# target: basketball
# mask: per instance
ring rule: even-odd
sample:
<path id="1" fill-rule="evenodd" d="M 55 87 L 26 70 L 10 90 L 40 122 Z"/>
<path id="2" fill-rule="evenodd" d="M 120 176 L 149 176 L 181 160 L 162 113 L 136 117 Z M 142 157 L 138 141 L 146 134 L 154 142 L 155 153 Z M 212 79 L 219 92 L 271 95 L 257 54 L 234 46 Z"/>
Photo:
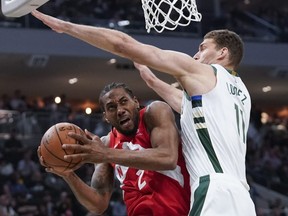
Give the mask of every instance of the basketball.
<path id="1" fill-rule="evenodd" d="M 68 132 L 73 132 L 77 134 L 85 134 L 81 128 L 74 124 L 66 122 L 62 122 L 54 125 L 49 128 L 44 134 L 41 140 L 40 147 L 40 153 L 44 160 L 45 165 L 54 169 L 60 172 L 64 172 L 69 169 L 72 169 L 78 165 L 82 160 L 74 160 L 76 159 L 66 160 L 64 159 L 64 155 L 74 154 L 81 152 L 73 151 L 69 151 L 61 148 L 63 144 L 81 144 L 76 140 L 68 136 Z"/>

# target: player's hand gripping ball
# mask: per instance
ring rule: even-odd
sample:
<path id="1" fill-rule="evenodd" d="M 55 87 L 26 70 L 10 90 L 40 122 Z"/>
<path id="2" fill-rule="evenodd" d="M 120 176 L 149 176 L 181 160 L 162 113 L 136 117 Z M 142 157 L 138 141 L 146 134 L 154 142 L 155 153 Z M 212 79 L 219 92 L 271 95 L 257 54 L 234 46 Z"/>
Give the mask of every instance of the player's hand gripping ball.
<path id="1" fill-rule="evenodd" d="M 75 167 L 82 161 L 73 159 L 69 160 L 64 159 L 64 155 L 74 154 L 82 152 L 64 150 L 62 147 L 63 144 L 81 144 L 81 143 L 68 135 L 68 132 L 73 132 L 77 134 L 85 135 L 84 131 L 81 128 L 74 124 L 65 122 L 61 122 L 54 125 L 49 128 L 45 133 L 42 138 L 40 145 L 40 153 L 43 158 L 44 163 L 47 167 L 51 167 L 55 170 L 59 172 L 64 172 Z"/>

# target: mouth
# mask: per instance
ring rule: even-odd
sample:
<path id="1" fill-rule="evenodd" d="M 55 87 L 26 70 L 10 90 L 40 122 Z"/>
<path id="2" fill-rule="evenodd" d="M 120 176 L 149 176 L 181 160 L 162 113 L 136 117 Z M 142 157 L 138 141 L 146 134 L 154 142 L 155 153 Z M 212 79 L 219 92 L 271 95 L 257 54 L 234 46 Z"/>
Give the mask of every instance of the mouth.
<path id="1" fill-rule="evenodd" d="M 119 122 L 121 126 L 124 126 L 128 124 L 130 120 L 130 118 L 123 118 L 125 119 L 121 119 Z"/>
<path id="2" fill-rule="evenodd" d="M 130 118 L 132 117 L 128 117 L 126 116 L 119 119 L 118 123 L 119 131 L 124 134 L 128 136 L 132 135 L 136 133 L 137 128 L 134 123 L 133 119 Z"/>

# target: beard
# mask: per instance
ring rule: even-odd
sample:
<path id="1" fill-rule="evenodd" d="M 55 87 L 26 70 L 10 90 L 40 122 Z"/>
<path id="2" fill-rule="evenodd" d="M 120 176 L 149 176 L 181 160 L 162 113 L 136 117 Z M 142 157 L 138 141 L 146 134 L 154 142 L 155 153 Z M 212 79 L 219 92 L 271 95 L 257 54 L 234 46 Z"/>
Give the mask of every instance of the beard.
<path id="1" fill-rule="evenodd" d="M 139 119 L 139 112 L 138 110 L 136 111 L 137 113 L 133 119 L 133 128 L 129 130 L 125 129 L 127 130 L 124 130 L 120 127 L 116 127 L 117 130 L 121 133 L 126 136 L 131 136 L 135 135 L 138 129 Z"/>
<path id="2" fill-rule="evenodd" d="M 119 132 L 126 136 L 132 136 L 136 134 L 138 127 L 135 127 L 131 130 L 125 130 L 117 129 Z"/>

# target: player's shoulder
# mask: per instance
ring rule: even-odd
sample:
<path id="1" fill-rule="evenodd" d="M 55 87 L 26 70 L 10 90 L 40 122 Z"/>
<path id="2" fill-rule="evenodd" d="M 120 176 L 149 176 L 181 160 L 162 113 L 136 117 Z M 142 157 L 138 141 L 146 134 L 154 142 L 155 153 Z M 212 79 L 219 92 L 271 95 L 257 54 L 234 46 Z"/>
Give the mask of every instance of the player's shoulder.
<path id="1" fill-rule="evenodd" d="M 170 120 L 172 115 L 173 117 L 173 113 L 172 108 L 165 102 L 156 100 L 158 101 L 156 101 L 151 102 L 148 106 L 147 104 L 145 112 L 143 116 L 144 120 L 144 123 L 149 131 L 151 131 L 157 126 L 163 124 L 163 123 L 168 121 L 169 118 Z"/>
<path id="2" fill-rule="evenodd" d="M 168 111 L 172 110 L 170 106 L 165 102 L 163 101 L 156 100 L 152 102 L 148 105 L 147 105 L 146 109 L 145 114 L 152 115 L 156 114 L 160 112 Z"/>
<path id="3" fill-rule="evenodd" d="M 161 121 L 166 118 L 168 118 L 169 115 L 173 115 L 173 112 L 171 107 L 165 102 L 156 100 L 156 101 L 151 102 L 146 108 L 144 115 L 144 119 L 148 120 L 148 122 L 153 120 L 154 121 Z"/>

